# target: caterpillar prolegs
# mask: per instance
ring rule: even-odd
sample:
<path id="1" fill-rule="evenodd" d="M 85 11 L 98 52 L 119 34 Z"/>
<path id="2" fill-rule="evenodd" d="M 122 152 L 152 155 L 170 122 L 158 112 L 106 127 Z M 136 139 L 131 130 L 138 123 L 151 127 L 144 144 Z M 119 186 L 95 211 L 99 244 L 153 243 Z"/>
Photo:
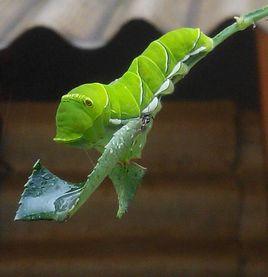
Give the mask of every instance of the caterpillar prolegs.
<path id="1" fill-rule="evenodd" d="M 107 135 L 107 130 L 129 119 L 153 112 L 156 108 L 162 96 L 172 93 L 174 89 L 174 84 L 184 77 L 189 72 L 188 65 L 192 57 L 199 55 L 206 55 L 213 47 L 213 41 L 198 29 L 188 28 L 182 28 L 167 33 L 158 39 L 150 43 L 141 55 L 135 58 L 126 72 L 119 78 L 109 84 L 94 83 L 81 85 L 73 89 L 67 94 L 62 97 L 56 116 L 57 134 L 54 140 L 58 142 L 65 143 L 80 147 L 94 147 L 102 139 Z"/>

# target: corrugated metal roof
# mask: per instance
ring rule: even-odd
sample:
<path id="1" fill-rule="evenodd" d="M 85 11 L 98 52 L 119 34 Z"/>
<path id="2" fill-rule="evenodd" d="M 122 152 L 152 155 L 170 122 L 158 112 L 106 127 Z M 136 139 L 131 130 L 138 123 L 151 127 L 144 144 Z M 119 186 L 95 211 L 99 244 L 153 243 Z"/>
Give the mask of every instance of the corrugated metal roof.
<path id="1" fill-rule="evenodd" d="M 203 31 L 208 32 L 226 19 L 249 11 L 267 4 L 267 0 L 173 0 L 68 0 L 2 0 L 0 3 L 0 48 L 5 47 L 17 37 L 25 31 L 37 26 L 44 26 L 54 30 L 62 35 L 72 43 L 81 47 L 94 47 L 102 45 L 113 36 L 124 23 L 135 18 L 141 18 L 151 23 L 163 31 L 167 31 L 182 26 L 199 26 Z M 268 31 L 268 23 L 264 21 L 261 23 Z"/>

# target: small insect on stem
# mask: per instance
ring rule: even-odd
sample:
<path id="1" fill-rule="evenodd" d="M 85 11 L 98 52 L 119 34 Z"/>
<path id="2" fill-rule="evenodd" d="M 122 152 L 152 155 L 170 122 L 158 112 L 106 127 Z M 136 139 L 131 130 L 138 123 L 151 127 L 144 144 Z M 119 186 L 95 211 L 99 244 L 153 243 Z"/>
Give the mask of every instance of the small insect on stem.
<path id="1" fill-rule="evenodd" d="M 141 118 L 142 120 L 141 131 L 144 131 L 148 125 L 151 121 L 152 117 L 150 114 L 144 114 L 144 116 L 143 114 Z"/>

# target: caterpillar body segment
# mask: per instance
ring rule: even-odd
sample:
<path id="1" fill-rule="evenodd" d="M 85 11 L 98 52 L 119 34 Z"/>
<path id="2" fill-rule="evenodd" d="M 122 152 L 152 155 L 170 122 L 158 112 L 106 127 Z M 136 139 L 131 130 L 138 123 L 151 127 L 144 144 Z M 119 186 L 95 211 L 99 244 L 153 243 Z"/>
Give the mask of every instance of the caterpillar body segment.
<path id="1" fill-rule="evenodd" d="M 115 81 L 119 83 L 123 82 L 129 89 L 124 91 L 126 95 L 129 91 L 133 94 L 140 108 L 140 113 L 147 107 L 156 94 L 158 98 L 164 95 L 172 93 L 174 88 L 173 84 L 183 78 L 188 72 L 188 67 L 186 62 L 193 56 L 197 55 L 203 52 L 209 52 L 212 48 L 212 40 L 206 36 L 198 29 L 184 28 L 172 31 L 164 35 L 150 44 L 141 55 L 134 59 L 126 73 L 120 78 Z M 130 81 L 135 78 L 135 83 Z M 131 118 L 130 113 L 127 117 Z M 138 117 L 140 114 L 136 114 Z"/>
<path id="2" fill-rule="evenodd" d="M 137 57 L 133 61 L 125 74 L 119 78 L 107 85 L 98 83 L 86 84 L 77 87 L 73 89 L 67 94 L 63 96 L 56 115 L 57 133 L 55 141 L 81 147 L 90 147 L 98 146 L 98 142 L 105 138 L 108 134 L 107 129 L 112 128 L 121 124 L 132 118 L 138 117 L 144 114 L 149 114 L 156 109 L 162 96 L 172 93 L 174 89 L 174 84 L 184 77 L 189 71 L 188 65 L 192 57 L 199 55 L 206 55 L 213 47 L 213 41 L 198 29 L 186 28 L 182 28 L 169 32 L 153 42 Z"/>

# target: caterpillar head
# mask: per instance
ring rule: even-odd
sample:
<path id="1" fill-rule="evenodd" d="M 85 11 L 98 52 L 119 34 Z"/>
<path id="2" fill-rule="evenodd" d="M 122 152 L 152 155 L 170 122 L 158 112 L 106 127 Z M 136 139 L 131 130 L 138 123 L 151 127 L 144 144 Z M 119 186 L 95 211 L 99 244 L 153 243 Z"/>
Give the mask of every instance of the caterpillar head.
<path id="1" fill-rule="evenodd" d="M 88 134 L 92 134 L 91 130 L 94 125 L 94 122 L 102 115 L 104 110 L 108 104 L 108 97 L 103 85 L 96 83 L 91 84 L 87 84 L 76 87 L 67 94 L 62 97 L 60 104 L 57 110 L 56 117 L 56 136 L 54 139 L 55 142 L 70 144 L 76 146 L 82 146 L 81 143 L 86 140 L 90 140 L 90 137 L 87 138 Z"/>

